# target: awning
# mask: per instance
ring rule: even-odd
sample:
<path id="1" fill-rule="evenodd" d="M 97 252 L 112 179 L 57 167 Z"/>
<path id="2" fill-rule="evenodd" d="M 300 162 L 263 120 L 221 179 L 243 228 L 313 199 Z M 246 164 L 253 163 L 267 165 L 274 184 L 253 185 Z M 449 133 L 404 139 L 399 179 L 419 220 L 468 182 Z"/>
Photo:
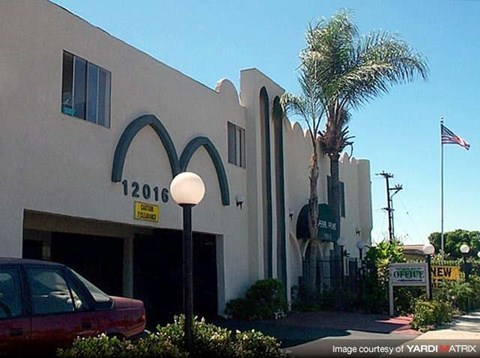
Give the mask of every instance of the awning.
<path id="1" fill-rule="evenodd" d="M 319 222 L 318 223 L 318 239 L 323 241 L 332 242 L 336 242 L 339 236 L 337 230 L 335 217 L 329 205 L 325 204 L 319 204 L 318 209 Z M 308 223 L 308 204 L 306 204 L 301 210 L 298 217 L 296 231 L 297 238 L 306 239 L 310 238 Z"/>

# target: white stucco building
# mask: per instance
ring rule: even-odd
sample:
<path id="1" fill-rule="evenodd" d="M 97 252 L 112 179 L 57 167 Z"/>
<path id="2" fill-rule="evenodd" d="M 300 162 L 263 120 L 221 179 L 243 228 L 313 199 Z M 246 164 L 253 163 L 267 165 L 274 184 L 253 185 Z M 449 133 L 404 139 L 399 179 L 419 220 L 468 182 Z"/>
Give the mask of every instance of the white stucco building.
<path id="1" fill-rule="evenodd" d="M 301 127 L 278 115 L 278 101 L 284 90 L 256 68 L 241 71 L 239 92 L 229 80 L 223 80 L 211 89 L 101 30 L 48 0 L 0 1 L 0 256 L 42 258 L 66 263 L 110 293 L 138 297 L 145 301 L 147 308 L 159 315 L 175 313 L 181 300 L 182 222 L 181 208 L 169 198 L 168 189 L 174 175 L 186 170 L 198 173 L 206 184 L 206 198 L 193 210 L 195 309 L 202 314 L 222 313 L 226 302 L 241 295 L 256 280 L 268 277 L 280 278 L 289 290 L 302 274 L 302 240 L 297 239 L 297 223 L 300 211 L 308 199 L 308 171 L 311 149 Z M 359 239 L 369 244 L 372 223 L 369 162 L 344 156 L 339 169 L 344 191 L 344 209 L 340 234 L 349 240 L 346 248 L 354 258 L 359 253 L 354 246 Z M 321 203 L 328 203 L 327 177 L 329 161 L 322 157 L 319 197 Z M 327 259 L 334 244 L 324 243 L 324 255 Z"/>

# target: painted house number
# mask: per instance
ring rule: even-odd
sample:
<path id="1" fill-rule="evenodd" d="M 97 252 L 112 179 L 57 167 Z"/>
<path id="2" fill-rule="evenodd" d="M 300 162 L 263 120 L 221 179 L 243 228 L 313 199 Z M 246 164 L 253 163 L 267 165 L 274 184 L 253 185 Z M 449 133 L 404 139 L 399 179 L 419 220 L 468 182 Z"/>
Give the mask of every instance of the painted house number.
<path id="1" fill-rule="evenodd" d="M 123 180 L 122 182 L 124 195 L 127 196 L 131 195 L 134 198 L 138 198 L 142 197 L 146 200 L 150 200 L 159 201 L 161 197 L 161 199 L 164 203 L 168 202 L 169 198 L 169 191 L 166 187 L 160 190 L 158 186 L 153 186 L 149 184 L 141 184 L 135 181 L 131 182 L 130 184 L 128 180 Z"/>

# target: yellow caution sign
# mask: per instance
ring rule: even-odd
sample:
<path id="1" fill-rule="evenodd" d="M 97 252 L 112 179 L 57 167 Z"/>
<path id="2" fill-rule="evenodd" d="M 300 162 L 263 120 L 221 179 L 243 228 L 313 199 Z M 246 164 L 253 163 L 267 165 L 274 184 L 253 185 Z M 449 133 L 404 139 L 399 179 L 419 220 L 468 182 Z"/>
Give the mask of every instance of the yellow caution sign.
<path id="1" fill-rule="evenodd" d="M 135 220 L 139 220 L 151 222 L 158 222 L 159 220 L 159 206 L 157 205 L 146 203 L 139 202 L 135 201 L 134 204 L 134 218 Z"/>
<path id="2" fill-rule="evenodd" d="M 446 266 L 432 265 L 431 269 L 432 271 L 432 276 L 433 280 L 458 280 L 460 276 L 460 267 L 458 266 Z"/>

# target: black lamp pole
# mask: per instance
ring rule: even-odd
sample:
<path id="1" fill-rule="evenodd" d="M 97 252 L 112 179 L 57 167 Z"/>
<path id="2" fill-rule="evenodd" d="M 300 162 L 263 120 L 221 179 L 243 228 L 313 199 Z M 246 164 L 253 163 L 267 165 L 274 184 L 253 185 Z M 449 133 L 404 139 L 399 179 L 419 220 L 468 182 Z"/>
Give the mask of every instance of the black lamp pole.
<path id="1" fill-rule="evenodd" d="M 428 300 L 432 300 L 432 288 L 433 290 L 432 283 L 432 279 L 431 274 L 432 276 L 431 267 L 431 255 L 427 254 L 429 255 L 426 255 L 427 266 L 428 282 L 429 287 L 428 296 Z"/>
<path id="2" fill-rule="evenodd" d="M 344 247 L 342 246 L 340 246 L 340 250 L 341 268 L 341 282 L 343 285 L 344 281 L 344 276 L 345 272 L 344 265 Z"/>
<path id="3" fill-rule="evenodd" d="M 192 217 L 191 210 L 194 205 L 190 204 L 181 204 L 183 211 L 183 239 L 184 245 L 183 249 L 184 283 L 184 295 L 185 329 L 185 343 L 188 352 L 191 352 L 192 346 L 193 313 L 193 256 L 192 233 Z"/>
<path id="4" fill-rule="evenodd" d="M 464 269 L 465 278 L 465 282 L 468 282 L 469 280 L 469 271 L 467 265 L 467 254 L 469 253 L 463 253 Z"/>
<path id="5" fill-rule="evenodd" d="M 174 201 L 183 208 L 183 299 L 185 319 L 184 328 L 185 347 L 191 356 L 193 347 L 193 255 L 192 232 L 192 208 L 203 200 L 205 192 L 205 187 L 203 181 L 197 174 L 190 172 L 182 172 L 174 177 L 170 185 L 170 192 Z"/>

